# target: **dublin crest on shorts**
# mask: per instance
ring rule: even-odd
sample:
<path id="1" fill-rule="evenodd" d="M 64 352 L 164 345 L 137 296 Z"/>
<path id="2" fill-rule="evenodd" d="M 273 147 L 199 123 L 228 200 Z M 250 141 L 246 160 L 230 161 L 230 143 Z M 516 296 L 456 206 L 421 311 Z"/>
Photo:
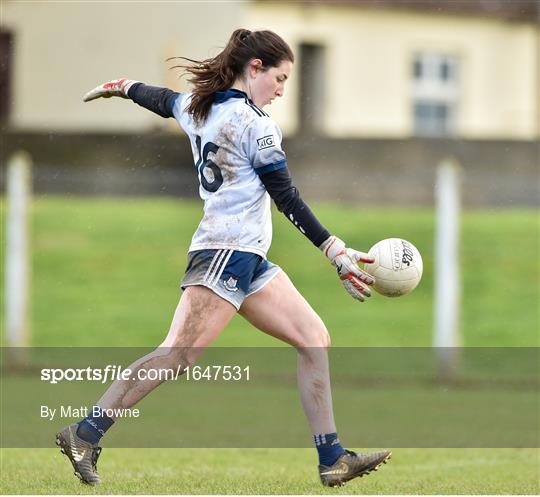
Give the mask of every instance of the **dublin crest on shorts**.
<path id="1" fill-rule="evenodd" d="M 231 276 L 227 279 L 222 281 L 224 287 L 229 291 L 235 292 L 238 290 L 237 285 L 239 278 L 237 277 Z"/>

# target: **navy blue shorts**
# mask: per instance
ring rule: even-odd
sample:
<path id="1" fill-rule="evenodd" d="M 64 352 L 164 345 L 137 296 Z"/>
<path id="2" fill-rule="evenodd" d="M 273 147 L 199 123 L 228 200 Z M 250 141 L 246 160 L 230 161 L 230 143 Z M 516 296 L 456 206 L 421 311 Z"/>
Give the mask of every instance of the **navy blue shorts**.
<path id="1" fill-rule="evenodd" d="M 260 290 L 274 278 L 280 272 L 280 267 L 256 254 L 228 249 L 213 250 L 208 249 L 190 252 L 188 256 L 188 264 L 181 284 L 182 290 L 189 286 L 200 285 L 207 287 L 239 309 L 246 297 Z"/>

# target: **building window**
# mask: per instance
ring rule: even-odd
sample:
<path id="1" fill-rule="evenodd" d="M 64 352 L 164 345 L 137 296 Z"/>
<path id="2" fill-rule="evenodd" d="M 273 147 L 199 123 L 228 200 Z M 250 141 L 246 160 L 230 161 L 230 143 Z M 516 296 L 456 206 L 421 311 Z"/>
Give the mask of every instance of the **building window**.
<path id="1" fill-rule="evenodd" d="M 324 130 L 325 87 L 325 51 L 322 45 L 306 44 L 300 44 L 299 51 L 300 60 L 299 103 L 299 127 L 300 133 L 321 134 Z"/>
<path id="2" fill-rule="evenodd" d="M 422 102 L 415 102 L 414 109 L 415 130 L 416 134 L 427 136 L 431 135 L 436 136 L 451 135 L 453 132 L 453 122 L 452 109 L 450 105 L 443 103 L 429 102 L 431 101 Z"/>
<path id="3" fill-rule="evenodd" d="M 3 124 L 7 123 L 9 116 L 11 105 L 11 74 L 12 52 L 12 35 L 9 31 L 0 30 L 0 123 Z"/>
<path id="4" fill-rule="evenodd" d="M 450 136 L 456 133 L 456 118 L 458 99 L 458 63 L 456 58 L 448 55 L 432 53 L 418 53 L 414 55 L 412 71 L 413 83 L 413 101 L 414 131 L 417 136 Z"/>

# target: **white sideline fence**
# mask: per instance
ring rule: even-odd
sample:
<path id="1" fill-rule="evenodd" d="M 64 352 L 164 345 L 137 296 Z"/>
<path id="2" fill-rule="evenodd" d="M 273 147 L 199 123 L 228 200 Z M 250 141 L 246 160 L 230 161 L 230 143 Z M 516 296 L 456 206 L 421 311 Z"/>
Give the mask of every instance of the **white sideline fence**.
<path id="1" fill-rule="evenodd" d="M 6 345 L 10 347 L 27 347 L 30 343 L 30 285 L 31 279 L 30 248 L 30 216 L 32 188 L 32 159 L 26 151 L 18 151 L 8 160 L 7 177 L 6 243 L 5 264 L 5 331 Z"/>
<path id="2" fill-rule="evenodd" d="M 459 327 L 460 311 L 460 272 L 459 249 L 460 221 L 460 188 L 461 168 L 458 162 L 450 157 L 439 163 L 435 191 L 436 215 L 434 285 L 434 319 L 433 342 L 437 356 L 438 374 L 441 379 L 448 379 L 454 376 L 459 366 L 459 348 L 462 344 Z"/>

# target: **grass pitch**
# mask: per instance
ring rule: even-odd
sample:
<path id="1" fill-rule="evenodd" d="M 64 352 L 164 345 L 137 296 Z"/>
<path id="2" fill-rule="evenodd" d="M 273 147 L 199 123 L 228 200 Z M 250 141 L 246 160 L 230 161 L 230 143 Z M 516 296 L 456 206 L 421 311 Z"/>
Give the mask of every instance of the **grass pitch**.
<path id="1" fill-rule="evenodd" d="M 115 199 L 38 197 L 33 206 L 33 265 L 32 326 L 33 346 L 153 346 L 163 338 L 179 296 L 178 283 L 184 269 L 188 244 L 201 216 L 201 203 L 166 199 Z M 396 449 L 391 463 L 376 473 L 348 484 L 344 489 L 325 489 L 318 483 L 314 449 L 106 449 L 98 463 L 105 484 L 94 489 L 80 485 L 73 475 L 70 464 L 56 449 L 3 449 L 0 453 L 2 494 L 455 494 L 539 494 L 539 452 L 535 449 Z M 409 296 L 391 300 L 377 295 L 361 306 L 346 295 L 325 258 L 278 213 L 274 213 L 274 243 L 268 258 L 281 265 L 326 323 L 336 346 L 430 346 L 432 333 L 434 212 L 423 209 L 399 210 L 344 206 L 316 205 L 314 209 L 323 224 L 354 247 L 365 251 L 378 240 L 393 236 L 406 238 L 416 245 L 424 257 L 424 277 L 419 287 Z M 532 210 L 464 211 L 461 233 L 462 291 L 461 326 L 464 346 L 501 347 L 538 347 L 539 302 L 538 215 Z M 240 318 L 235 318 L 215 344 L 223 346 L 277 346 L 277 342 L 252 328 Z"/>
<path id="2" fill-rule="evenodd" d="M 181 201 L 169 199 L 117 199 L 38 197 L 33 206 L 33 344 L 40 346 L 152 346 L 160 342 L 168 329 L 179 295 L 178 284 L 185 268 L 187 248 L 201 216 L 202 204 L 197 201 Z M 359 304 L 347 296 L 328 261 L 278 212 L 274 212 L 274 241 L 268 258 L 283 267 L 296 286 L 325 321 L 335 346 L 430 346 L 432 342 L 434 212 L 426 209 L 377 209 L 347 206 L 315 205 L 314 209 L 323 224 L 353 247 L 367 251 L 376 241 L 393 236 L 407 238 L 418 247 L 424 259 L 424 279 L 412 294 L 394 300 L 375 294 L 366 304 Z M 464 211 L 461 232 L 462 294 L 461 327 L 464 346 L 539 346 L 539 220 L 535 210 Z M 257 331 L 240 318 L 236 318 L 215 343 L 221 346 L 276 346 L 278 342 Z"/>
<path id="3" fill-rule="evenodd" d="M 518 494 L 537 495 L 540 490 L 538 479 L 539 456 L 537 451 L 529 449 L 400 449 L 395 451 L 391 461 L 377 472 L 350 482 L 343 488 L 329 489 L 322 487 L 318 481 L 315 455 L 313 449 L 185 449 L 112 449 L 104 450 L 99 462 L 103 484 L 97 487 L 83 486 L 72 474 L 71 465 L 58 450 L 48 449 L 27 450 L 11 449 L 2 451 L 2 494 L 297 494 L 341 495 L 346 494 Z"/>

